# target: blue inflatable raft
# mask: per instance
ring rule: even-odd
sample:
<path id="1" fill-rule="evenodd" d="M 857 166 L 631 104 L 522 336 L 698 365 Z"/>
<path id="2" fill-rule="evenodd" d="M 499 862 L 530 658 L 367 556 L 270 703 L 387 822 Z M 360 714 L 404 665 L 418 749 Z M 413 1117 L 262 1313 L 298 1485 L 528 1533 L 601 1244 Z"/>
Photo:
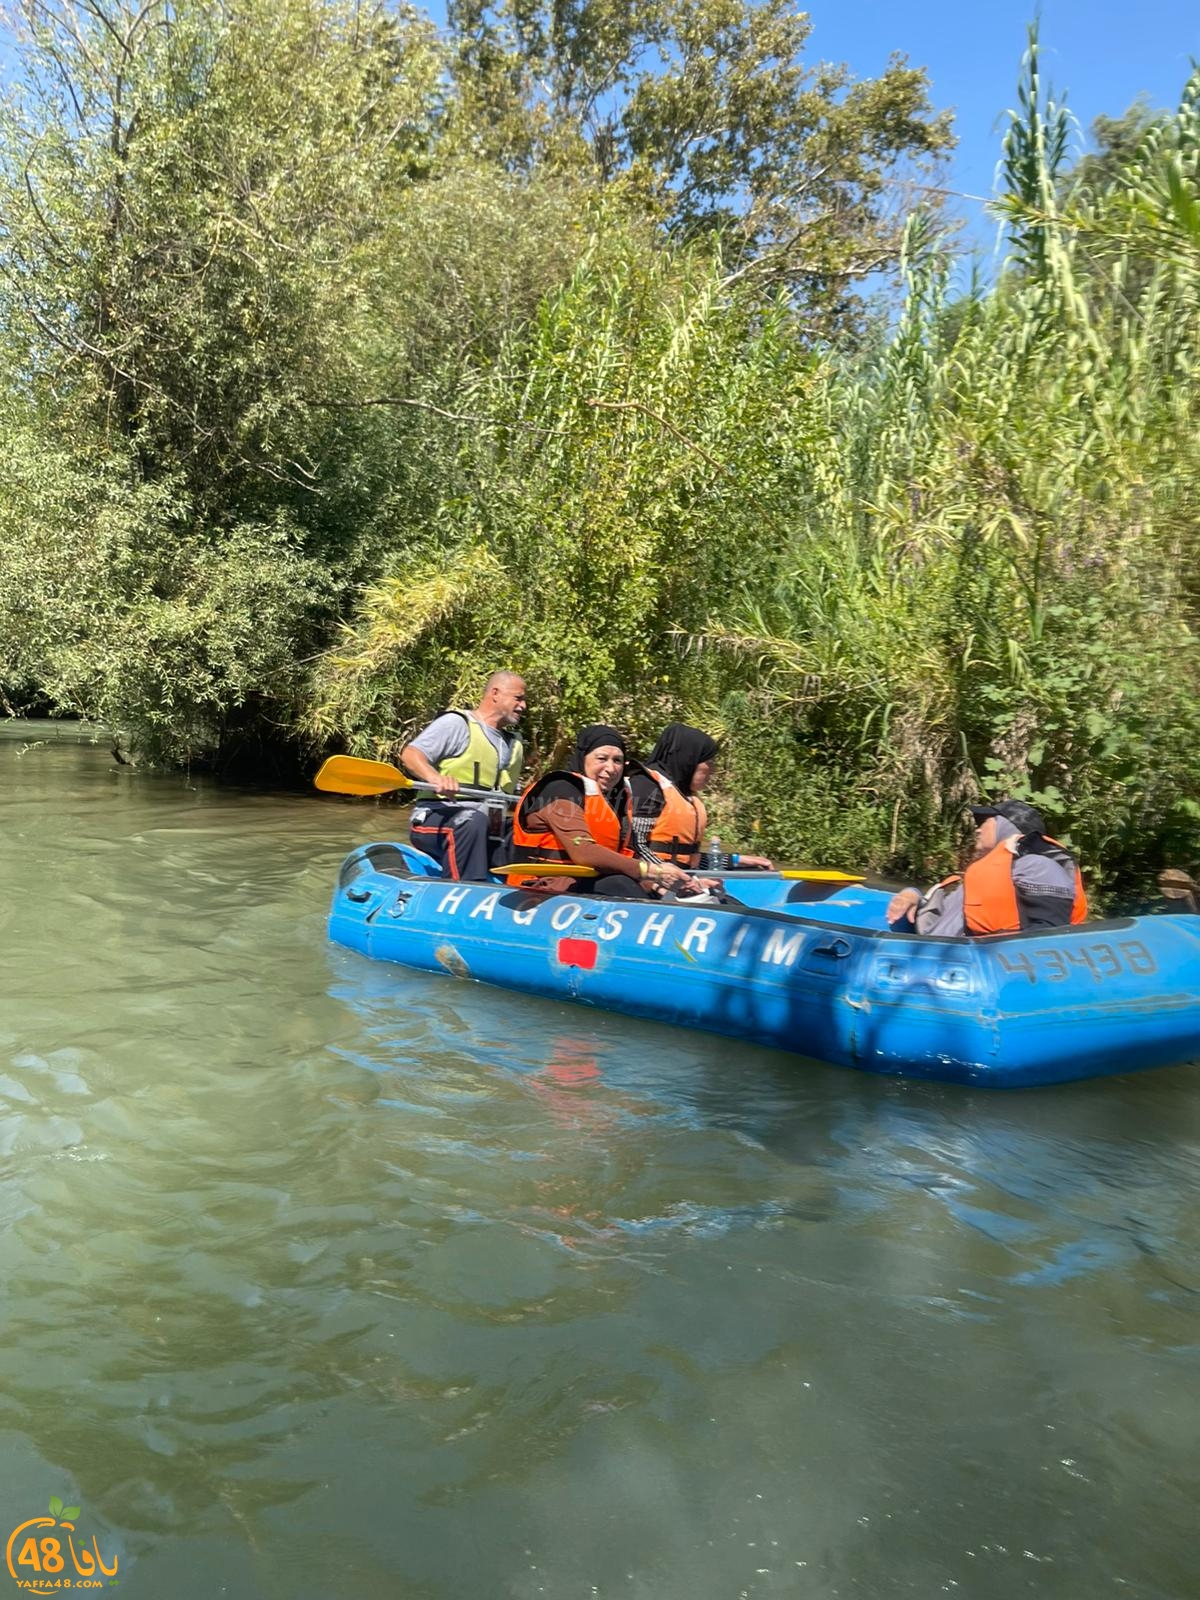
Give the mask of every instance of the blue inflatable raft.
<path id="1" fill-rule="evenodd" d="M 432 859 L 406 844 L 378 843 L 357 848 L 342 866 L 328 925 L 330 939 L 375 959 L 714 1032 L 869 1071 L 1004 1087 L 1047 1084 L 1200 1059 L 1200 918 L 1170 915 L 1115 920 L 986 939 L 926 938 L 888 932 L 884 926 L 885 888 L 797 883 L 766 874 L 729 875 L 728 888 L 746 904 L 728 908 L 604 900 L 568 893 L 550 896 L 443 879 Z"/>

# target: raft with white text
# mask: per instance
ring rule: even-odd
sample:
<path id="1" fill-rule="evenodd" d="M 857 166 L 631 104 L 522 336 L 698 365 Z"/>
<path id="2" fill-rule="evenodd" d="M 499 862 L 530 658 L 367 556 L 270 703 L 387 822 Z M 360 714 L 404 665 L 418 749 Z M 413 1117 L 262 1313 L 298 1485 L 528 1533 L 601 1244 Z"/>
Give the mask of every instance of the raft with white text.
<path id="1" fill-rule="evenodd" d="M 1048 1084 L 1200 1060 L 1200 917 L 1161 914 L 986 938 L 926 938 L 886 931 L 883 912 L 891 891 L 870 885 L 791 882 L 772 874 L 723 875 L 742 906 L 707 906 L 604 899 L 570 892 L 551 895 L 444 879 L 432 859 L 405 843 L 372 843 L 352 851 L 341 870 L 327 927 L 331 940 L 374 959 L 769 1045 L 812 1059 L 884 1074 L 1006 1087 Z"/>

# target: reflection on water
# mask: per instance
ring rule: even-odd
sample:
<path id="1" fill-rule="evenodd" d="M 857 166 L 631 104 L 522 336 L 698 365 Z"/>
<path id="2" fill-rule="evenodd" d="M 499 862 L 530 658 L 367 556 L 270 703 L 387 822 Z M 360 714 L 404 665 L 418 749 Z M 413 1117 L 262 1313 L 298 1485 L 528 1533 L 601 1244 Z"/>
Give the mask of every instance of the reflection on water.
<path id="1" fill-rule="evenodd" d="M 1011 1096 L 873 1079 L 718 1040 L 376 965 L 324 942 L 324 903 L 343 852 L 400 824 L 402 813 L 299 796 L 246 796 L 112 766 L 104 748 L 56 738 L 32 748 L 11 728 L 0 741 L 6 975 L 0 996 L 0 1265 L 3 1281 L 0 1489 L 4 1536 L 58 1493 L 120 1561 L 122 1587 L 143 1595 L 457 1597 L 972 1595 L 1191 1597 L 1200 1359 L 1200 1121 L 1194 1073 L 1183 1070 Z"/>

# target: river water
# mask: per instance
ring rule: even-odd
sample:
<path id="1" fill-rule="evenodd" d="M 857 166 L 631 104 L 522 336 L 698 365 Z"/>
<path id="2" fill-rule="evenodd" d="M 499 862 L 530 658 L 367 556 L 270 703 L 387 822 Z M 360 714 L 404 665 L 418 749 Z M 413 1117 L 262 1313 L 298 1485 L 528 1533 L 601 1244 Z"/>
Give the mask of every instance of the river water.
<path id="1" fill-rule="evenodd" d="M 1009 1095 L 876 1079 L 763 1050 L 376 965 L 326 943 L 323 918 L 339 859 L 355 844 L 402 828 L 404 812 L 316 796 L 247 794 L 123 767 L 68 728 L 8 724 L 0 734 L 4 964 L 0 998 L 0 1539 L 60 1496 L 131 1597 L 674 1600 L 836 1596 L 1195 1600 L 1200 1452 L 1200 1077 L 1190 1068 Z"/>

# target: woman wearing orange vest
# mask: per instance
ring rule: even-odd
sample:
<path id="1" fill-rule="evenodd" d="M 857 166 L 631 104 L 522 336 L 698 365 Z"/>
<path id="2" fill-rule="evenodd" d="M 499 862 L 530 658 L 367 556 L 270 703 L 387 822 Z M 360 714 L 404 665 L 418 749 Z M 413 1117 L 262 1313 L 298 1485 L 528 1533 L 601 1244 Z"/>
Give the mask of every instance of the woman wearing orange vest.
<path id="1" fill-rule="evenodd" d="M 1040 812 L 1024 801 L 1006 801 L 994 806 L 971 807 L 977 830 L 975 856 L 962 873 L 949 877 L 922 896 L 917 889 L 904 889 L 892 898 L 887 911 L 888 924 L 896 931 L 914 931 L 926 935 L 983 935 L 1062 926 L 1086 920 L 1088 907 L 1081 877 L 1073 855 L 1047 834 Z"/>
<path id="2" fill-rule="evenodd" d="M 645 763 L 631 763 L 628 775 L 634 801 L 634 827 L 637 843 L 652 856 L 694 868 L 700 865 L 708 814 L 700 795 L 709 783 L 719 751 L 718 743 L 699 729 L 673 722 L 664 729 Z M 772 869 L 772 863 L 765 857 L 740 855 L 729 858 L 731 866 Z"/>
<path id="3" fill-rule="evenodd" d="M 672 863 L 650 861 L 633 848 L 632 799 L 625 777 L 626 749 L 622 735 L 610 726 L 588 725 L 579 733 L 569 770 L 554 771 L 530 785 L 522 796 L 514 817 L 512 858 L 515 863 L 565 861 L 598 869 L 598 878 L 573 882 L 557 880 L 554 886 L 611 897 L 649 897 L 662 890 L 692 885 L 690 874 Z"/>

